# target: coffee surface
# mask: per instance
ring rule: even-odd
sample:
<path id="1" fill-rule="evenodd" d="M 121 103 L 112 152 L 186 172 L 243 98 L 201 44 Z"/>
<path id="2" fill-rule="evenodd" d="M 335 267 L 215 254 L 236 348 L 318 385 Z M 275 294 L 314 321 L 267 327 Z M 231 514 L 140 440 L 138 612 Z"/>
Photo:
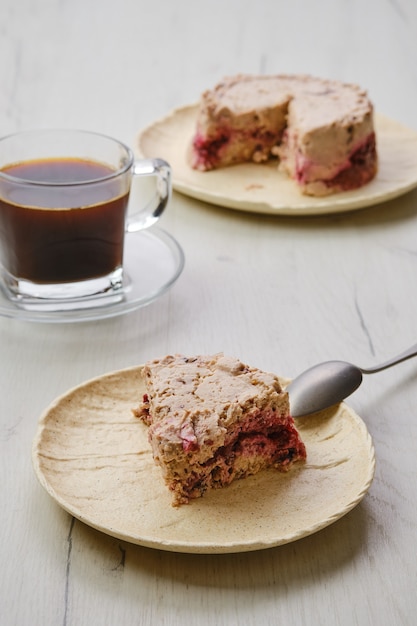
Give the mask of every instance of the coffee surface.
<path id="1" fill-rule="evenodd" d="M 114 174 L 114 170 L 108 166 L 95 161 L 87 160 L 76 158 L 51 158 L 49 159 L 40 159 L 21 162 L 5 166 L 1 171 L 16 178 L 34 182 L 54 184 L 67 183 L 77 183 L 95 180 Z"/>

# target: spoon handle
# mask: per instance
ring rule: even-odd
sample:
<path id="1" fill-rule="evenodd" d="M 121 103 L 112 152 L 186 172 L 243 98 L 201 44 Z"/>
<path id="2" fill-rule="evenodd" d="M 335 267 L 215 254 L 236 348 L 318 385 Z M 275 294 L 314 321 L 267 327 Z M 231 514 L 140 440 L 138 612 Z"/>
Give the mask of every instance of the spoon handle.
<path id="1" fill-rule="evenodd" d="M 379 372 L 392 366 L 402 362 L 413 357 L 417 355 L 417 344 L 415 344 L 403 352 L 387 361 L 379 365 L 368 368 L 359 368 L 363 374 L 370 374 L 374 373 Z"/>

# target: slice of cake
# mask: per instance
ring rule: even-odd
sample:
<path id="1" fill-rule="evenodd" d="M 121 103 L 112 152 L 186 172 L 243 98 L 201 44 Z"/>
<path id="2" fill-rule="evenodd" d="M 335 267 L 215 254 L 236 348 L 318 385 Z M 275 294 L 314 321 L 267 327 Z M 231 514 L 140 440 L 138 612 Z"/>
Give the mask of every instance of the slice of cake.
<path id="1" fill-rule="evenodd" d="M 365 91 L 356 85 L 306 76 L 291 75 L 271 76 L 238 75 L 226 79 L 202 95 L 199 107 L 196 131 L 192 141 L 190 163 L 194 169 L 204 171 L 250 161 L 259 163 L 274 156 L 279 158 L 280 165 L 298 185 L 302 193 L 318 196 L 359 188 L 374 178 L 377 170 L 377 157 L 372 105 Z"/>
<path id="2" fill-rule="evenodd" d="M 143 371 L 146 389 L 142 405 L 133 412 L 149 426 L 149 438 L 155 462 L 161 467 L 166 484 L 173 493 L 173 505 L 177 506 L 202 496 L 208 489 L 224 487 L 232 482 L 271 467 L 286 471 L 296 462 L 306 459 L 305 447 L 300 439 L 289 411 L 288 394 L 282 389 L 277 376 L 246 365 L 236 359 L 217 354 L 213 356 L 188 357 L 180 355 L 170 356 L 147 363 Z"/>

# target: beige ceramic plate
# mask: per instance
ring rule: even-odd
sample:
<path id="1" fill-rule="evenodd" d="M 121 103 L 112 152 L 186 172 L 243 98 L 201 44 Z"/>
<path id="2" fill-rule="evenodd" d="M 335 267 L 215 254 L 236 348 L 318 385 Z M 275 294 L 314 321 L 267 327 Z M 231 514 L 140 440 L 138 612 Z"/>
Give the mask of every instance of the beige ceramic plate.
<path id="1" fill-rule="evenodd" d="M 195 128 L 197 107 L 193 105 L 176 110 L 164 119 L 156 122 L 141 133 L 138 139 L 138 150 L 140 155 L 146 157 L 161 157 L 169 161 L 173 169 L 173 185 L 176 190 L 192 197 L 218 205 L 253 212 L 295 216 L 328 214 L 359 209 L 386 201 L 403 194 L 417 186 L 417 133 L 381 115 L 376 116 L 377 141 L 379 157 L 379 170 L 377 176 L 372 182 L 358 190 L 336 194 L 325 198 L 315 198 L 302 195 L 291 180 L 284 173 L 278 172 L 275 162 L 264 165 L 244 164 L 203 173 L 194 170 L 187 164 L 187 153 Z"/>
<path id="2" fill-rule="evenodd" d="M 305 465 L 286 474 L 271 470 L 237 482 L 224 489 L 210 492 L 200 499 L 179 508 L 172 508 L 170 493 L 163 483 L 159 468 L 154 464 L 147 439 L 147 429 L 130 411 L 140 403 L 144 389 L 140 366 L 105 375 L 78 386 L 56 400 L 42 415 L 33 447 L 33 460 L 36 473 L 43 487 L 64 509 L 83 522 L 112 536 L 140 545 L 171 551 L 194 553 L 221 553 L 257 550 L 291 542 L 322 529 L 347 513 L 363 498 L 371 483 L 374 472 L 374 452 L 371 440 L 364 423 L 347 405 L 298 422 L 298 427 L 307 449 L 308 460 Z"/>

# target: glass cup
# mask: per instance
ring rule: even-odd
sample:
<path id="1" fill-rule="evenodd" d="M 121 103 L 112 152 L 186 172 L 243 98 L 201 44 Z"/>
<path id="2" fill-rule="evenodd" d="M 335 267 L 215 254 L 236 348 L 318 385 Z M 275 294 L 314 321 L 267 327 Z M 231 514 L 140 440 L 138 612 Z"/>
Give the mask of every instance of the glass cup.
<path id="1" fill-rule="evenodd" d="M 163 159 L 135 159 L 131 150 L 119 141 L 97 133 L 75 130 L 40 130 L 20 132 L 0 139 L 0 259 L 1 285 L 8 298 L 24 309 L 44 307 L 50 310 L 75 309 L 81 306 L 108 304 L 110 298 L 118 302 L 123 296 L 123 254 L 125 234 L 147 228 L 157 221 L 166 207 L 171 193 L 171 168 Z M 128 208 L 132 180 L 143 177 L 154 178 L 152 197 L 132 212 Z"/>

